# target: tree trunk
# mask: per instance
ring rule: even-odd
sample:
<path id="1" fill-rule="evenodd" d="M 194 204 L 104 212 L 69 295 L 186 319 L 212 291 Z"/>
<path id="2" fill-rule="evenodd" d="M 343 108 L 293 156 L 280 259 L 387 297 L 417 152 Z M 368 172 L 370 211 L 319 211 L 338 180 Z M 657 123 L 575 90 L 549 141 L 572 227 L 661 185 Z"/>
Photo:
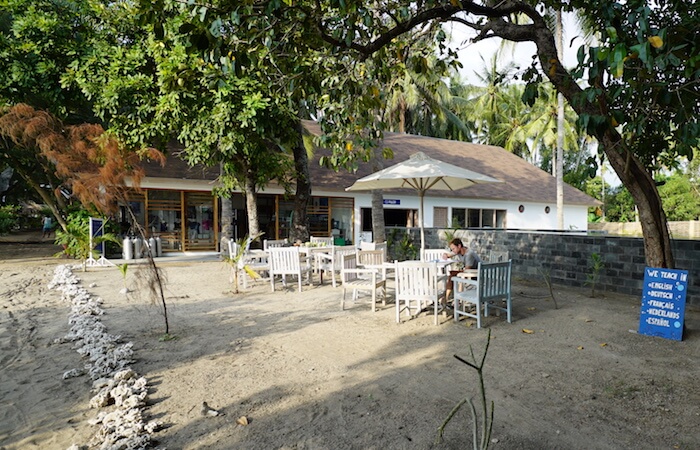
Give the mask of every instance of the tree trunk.
<path id="1" fill-rule="evenodd" d="M 18 171 L 20 175 L 39 195 L 52 212 L 57 222 L 61 227 L 64 232 L 67 231 L 67 224 L 61 213 L 62 212 L 57 203 L 55 196 L 51 195 L 37 183 L 28 176 L 22 172 Z"/>
<path id="2" fill-rule="evenodd" d="M 622 137 L 612 125 L 612 123 L 596 131 L 595 136 L 613 168 L 623 184 L 633 197 L 638 208 L 644 241 L 646 264 L 651 267 L 668 268 L 675 268 L 665 213 L 655 182 L 644 166 L 628 149 Z M 550 80 L 558 92 L 562 93 L 577 114 L 600 115 L 609 116 L 604 90 L 597 98 L 589 101 L 582 101 L 582 89 L 565 69 L 558 58 L 554 38 L 544 23 L 537 25 L 532 37 L 537 46 L 537 51 L 542 70 Z M 500 36 L 508 39 L 507 32 Z"/>
<path id="3" fill-rule="evenodd" d="M 232 200 L 228 193 L 225 197 L 220 197 L 221 207 L 221 237 L 224 238 L 230 239 L 234 237 L 233 213 Z"/>
<path id="4" fill-rule="evenodd" d="M 383 190 L 371 190 L 372 202 L 372 221 L 373 241 L 379 243 L 386 242 L 386 232 L 384 215 L 383 196 Z M 382 170 L 384 167 L 384 160 L 382 156 L 380 148 L 375 148 L 372 154 L 372 158 L 370 162 L 372 166 L 372 171 L 375 172 Z"/>
<path id="5" fill-rule="evenodd" d="M 619 135 L 609 132 L 599 138 L 609 162 L 622 182 L 634 199 L 638 209 L 644 242 L 646 264 L 651 267 L 670 268 L 675 268 L 666 216 L 656 184 L 651 176 L 638 159 L 627 150 L 621 152 L 615 149 L 620 148 Z"/>
<path id="6" fill-rule="evenodd" d="M 221 207 L 221 232 L 220 239 L 231 239 L 234 237 L 233 210 L 231 194 L 227 194 L 220 197 Z M 224 175 L 223 163 L 220 163 L 220 176 Z"/>
<path id="7" fill-rule="evenodd" d="M 246 207 L 248 218 L 248 235 L 253 236 L 260 233 L 258 214 L 257 197 L 255 181 L 251 176 L 246 176 L 245 185 L 245 191 Z"/>
<path id="8" fill-rule="evenodd" d="M 555 165 L 557 209 L 557 225 L 559 230 L 564 230 L 564 195 L 563 190 L 564 186 L 563 179 L 563 157 L 564 135 L 564 98 L 562 93 L 557 93 L 557 130 L 556 153 Z M 557 54 L 560 60 L 563 60 L 563 31 L 562 12 L 559 8 L 556 13 L 556 38 Z"/>
<path id="9" fill-rule="evenodd" d="M 229 250 L 225 246 L 228 241 L 234 237 L 233 222 L 233 214 L 232 201 L 229 193 L 220 198 L 221 208 L 221 232 L 219 237 L 221 245 L 220 252 L 225 252 Z"/>
<path id="10" fill-rule="evenodd" d="M 296 192 L 294 204 L 294 211 L 290 233 L 290 241 L 294 242 L 298 240 L 302 242 L 308 242 L 310 236 L 307 210 L 311 197 L 311 185 L 308 166 L 308 156 L 302 139 L 303 135 L 303 130 L 300 120 L 298 123 L 299 135 L 299 141 L 294 147 L 293 151 L 296 180 Z"/>
<path id="11" fill-rule="evenodd" d="M 371 190 L 372 202 L 372 220 L 373 242 L 386 242 L 386 234 L 383 204 L 383 190 Z"/>
<path id="12" fill-rule="evenodd" d="M 375 242 L 386 242 L 386 224 L 384 221 L 384 192 L 380 189 L 376 189 L 372 191 L 372 240 Z M 372 172 L 378 172 L 384 168 L 384 159 L 382 156 L 382 152 L 381 148 L 385 144 L 381 142 L 373 149 L 370 163 L 372 166 Z"/>

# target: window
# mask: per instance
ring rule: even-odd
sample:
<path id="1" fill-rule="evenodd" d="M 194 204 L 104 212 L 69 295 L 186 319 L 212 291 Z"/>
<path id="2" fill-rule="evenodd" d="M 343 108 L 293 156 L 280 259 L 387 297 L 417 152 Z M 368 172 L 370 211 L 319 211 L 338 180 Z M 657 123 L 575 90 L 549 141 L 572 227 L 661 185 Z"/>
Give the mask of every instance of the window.
<path id="1" fill-rule="evenodd" d="M 506 228 L 506 210 L 463 208 L 452 208 L 452 228 Z"/>
<path id="2" fill-rule="evenodd" d="M 448 225 L 448 209 L 445 207 L 434 207 L 433 222 L 434 227 L 442 228 L 446 228 Z"/>
<path id="3" fill-rule="evenodd" d="M 452 224 L 451 224 L 453 228 L 466 228 L 466 215 L 465 217 L 466 210 L 462 208 L 453 208 L 452 215 Z"/>
<path id="4" fill-rule="evenodd" d="M 386 227 L 419 227 L 418 211 L 410 209 L 384 209 L 384 218 Z M 362 231 L 372 231 L 372 212 L 371 208 L 361 208 L 362 220 Z"/>

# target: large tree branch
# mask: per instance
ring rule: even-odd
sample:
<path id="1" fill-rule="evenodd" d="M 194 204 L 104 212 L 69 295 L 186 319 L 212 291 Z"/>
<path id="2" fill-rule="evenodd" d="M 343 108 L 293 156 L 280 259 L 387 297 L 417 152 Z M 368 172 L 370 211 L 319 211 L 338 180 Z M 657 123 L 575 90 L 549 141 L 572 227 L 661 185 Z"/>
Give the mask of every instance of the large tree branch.
<path id="1" fill-rule="evenodd" d="M 469 1 L 463 1 L 460 6 L 446 5 L 417 12 L 414 16 L 404 22 L 398 22 L 392 27 L 382 33 L 375 39 L 365 44 L 354 41 L 348 43 L 341 39 L 334 38 L 327 32 L 327 28 L 322 19 L 318 21 L 317 26 L 323 40 L 338 48 L 348 48 L 358 52 L 362 55 L 361 59 L 365 59 L 387 45 L 395 38 L 423 24 L 436 20 L 440 21 L 455 20 L 455 16 L 460 13 L 464 13 L 489 18 L 506 17 L 512 14 L 538 15 L 530 5 L 517 1 L 504 1 L 493 7 L 487 6 Z"/>

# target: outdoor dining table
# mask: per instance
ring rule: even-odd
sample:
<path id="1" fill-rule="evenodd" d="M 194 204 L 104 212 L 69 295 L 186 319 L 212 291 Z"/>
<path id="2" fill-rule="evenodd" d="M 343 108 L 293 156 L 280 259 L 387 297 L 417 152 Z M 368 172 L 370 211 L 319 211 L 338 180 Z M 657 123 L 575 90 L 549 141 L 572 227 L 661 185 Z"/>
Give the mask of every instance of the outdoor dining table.
<path id="1" fill-rule="evenodd" d="M 366 269 L 372 269 L 376 270 L 381 273 L 383 278 L 386 279 L 389 271 L 395 269 L 395 262 L 384 262 L 380 264 L 358 264 L 358 267 Z"/>
<path id="2" fill-rule="evenodd" d="M 394 275 L 394 271 L 397 260 L 392 262 L 385 262 L 381 264 L 364 264 L 360 266 L 368 269 L 375 269 L 381 272 L 383 276 L 386 280 L 387 276 Z M 442 276 L 445 276 L 449 274 L 447 270 L 448 267 L 456 261 L 450 260 L 436 260 L 434 261 L 422 261 L 425 262 L 435 262 Z M 417 260 L 414 262 L 422 262 Z"/>
<path id="3" fill-rule="evenodd" d="M 456 271 L 456 273 L 452 276 L 457 276 L 461 278 L 465 278 L 476 279 L 478 276 L 478 269 L 474 268 L 469 268 L 471 269 L 464 269 L 461 271 Z"/>
<path id="4" fill-rule="evenodd" d="M 333 246 L 308 246 L 300 245 L 299 250 L 300 254 L 304 256 L 307 260 L 307 261 L 313 265 L 315 273 L 318 273 L 318 268 L 320 264 L 320 258 L 326 257 L 330 259 L 330 252 Z"/>
<path id="5" fill-rule="evenodd" d="M 451 275 L 453 271 L 449 271 L 448 269 L 451 265 L 455 263 L 456 261 L 449 259 L 440 259 L 438 260 L 425 261 L 428 262 L 435 262 L 443 275 Z"/>

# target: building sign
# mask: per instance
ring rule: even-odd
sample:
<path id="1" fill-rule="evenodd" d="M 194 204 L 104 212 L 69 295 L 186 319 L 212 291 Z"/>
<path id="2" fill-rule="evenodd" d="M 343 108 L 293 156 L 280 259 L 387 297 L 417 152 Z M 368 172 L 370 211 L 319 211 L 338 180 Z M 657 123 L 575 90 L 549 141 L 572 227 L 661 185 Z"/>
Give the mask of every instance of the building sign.
<path id="1" fill-rule="evenodd" d="M 384 205 L 400 205 L 400 200 L 398 199 L 384 199 L 383 202 Z"/>
<path id="2" fill-rule="evenodd" d="M 684 319 L 684 315 L 687 287 L 688 271 L 646 267 L 645 271 L 639 333 L 647 335 L 682 341 Z"/>

